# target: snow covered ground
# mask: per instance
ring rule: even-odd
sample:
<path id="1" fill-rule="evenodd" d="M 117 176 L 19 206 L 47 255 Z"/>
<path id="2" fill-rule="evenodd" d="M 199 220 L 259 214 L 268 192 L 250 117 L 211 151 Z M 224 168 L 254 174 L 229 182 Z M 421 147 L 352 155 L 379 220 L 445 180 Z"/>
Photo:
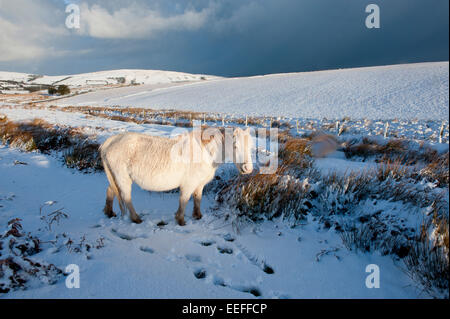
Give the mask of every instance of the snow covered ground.
<path id="1" fill-rule="evenodd" d="M 93 105 L 146 107 L 156 109 L 173 109 L 245 115 L 279 116 L 297 118 L 316 118 L 341 119 L 346 116 L 352 119 L 392 119 L 396 118 L 407 119 L 443 120 L 448 117 L 449 107 L 449 62 L 438 62 L 336 70 L 300 73 L 279 74 L 242 78 L 221 79 L 214 81 L 201 82 L 169 88 L 153 89 L 143 86 L 138 88 L 116 89 L 77 96 L 57 101 L 57 105 Z"/>
<path id="2" fill-rule="evenodd" d="M 77 264 L 81 269 L 81 289 L 67 289 L 63 278 L 54 285 L 14 291 L 2 297 L 9 298 L 251 298 L 408 298 L 423 297 L 409 278 L 394 263 L 390 257 L 376 254 L 356 254 L 347 250 L 336 233 L 319 229 L 319 224 L 311 220 L 305 225 L 292 229 L 282 222 L 269 222 L 245 228 L 240 234 L 236 234 L 228 223 L 214 216 L 209 208 L 214 199 L 207 197 L 203 203 L 204 219 L 195 222 L 188 217 L 186 227 L 176 226 L 173 215 L 177 207 L 178 194 L 150 193 L 134 187 L 133 200 L 144 221 L 141 225 L 131 224 L 127 218 L 107 219 L 102 212 L 106 181 L 104 174 L 82 174 L 66 168 L 54 157 L 31 153 L 23 153 L 0 145 L 0 224 L 4 226 L 10 219 L 20 216 L 24 229 L 49 241 L 64 233 L 77 245 L 83 236 L 88 243 L 94 243 L 103 237 L 104 247 L 80 252 L 70 251 L 63 241 L 45 244 L 42 252 L 33 256 L 33 260 L 50 262 L 63 269 L 70 264 Z M 39 209 L 46 201 L 57 201 L 53 206 L 43 208 L 44 214 L 60 207 L 69 215 L 49 231 L 40 217 Z M 381 289 L 366 289 L 366 267 L 370 264 L 377 264 L 381 270 Z M 270 266 L 274 273 L 263 272 L 263 265 Z M 156 225 L 162 220 L 169 224 L 161 227 Z M 14 165 L 15 160 L 29 165 Z M 192 203 L 186 210 L 192 211 Z"/>
<path id="3" fill-rule="evenodd" d="M 392 257 L 352 252 L 346 249 L 337 233 L 321 228 L 319 222 L 310 218 L 301 226 L 294 228 L 282 221 L 269 222 L 244 228 L 241 233 L 236 233 L 231 224 L 223 220 L 214 208 L 214 194 L 207 195 L 203 202 L 204 219 L 195 222 L 187 216 L 187 227 L 176 226 L 173 216 L 177 208 L 178 193 L 149 193 L 134 186 L 133 199 L 136 208 L 145 221 L 139 225 L 131 224 L 127 217 L 108 220 L 102 213 L 107 182 L 103 173 L 85 174 L 66 168 L 56 154 L 50 155 L 27 153 L 0 146 L 0 225 L 4 225 L 13 218 L 20 216 L 25 231 L 40 235 L 45 244 L 42 251 L 32 258 L 52 263 L 62 269 L 71 264 L 77 264 L 81 271 L 81 289 L 67 289 L 63 278 L 54 285 L 39 285 L 32 289 L 12 291 L 5 298 L 75 298 L 84 297 L 107 298 L 376 298 L 413 298 L 426 297 L 402 270 L 401 262 L 394 262 Z M 24 121 L 36 118 L 45 118 L 49 123 L 66 126 L 81 127 L 100 142 L 110 135 L 125 131 L 133 131 L 165 136 L 170 135 L 172 127 L 123 122 L 57 110 L 5 108 L 0 111 L 14 121 Z M 336 170 L 342 173 L 356 170 L 362 172 L 376 166 L 373 162 L 353 162 L 346 160 L 339 151 L 325 159 L 316 159 L 316 167 L 327 172 Z M 44 206 L 44 214 L 60 208 L 70 216 L 48 230 L 39 213 L 45 202 L 57 202 L 50 207 Z M 381 289 L 369 289 L 365 287 L 366 267 L 370 264 L 377 264 L 382 270 Z M 100 239 L 105 247 L 76 253 L 65 245 L 69 237 L 75 246 L 82 240 L 93 245 Z M 267 265 L 274 273 L 263 271 Z M 186 211 L 193 210 L 191 202 Z M 167 225 L 157 226 L 163 220 Z"/>
<path id="4" fill-rule="evenodd" d="M 0 81 L 6 81 L 23 82 L 27 82 L 30 80 L 32 80 L 33 76 L 32 74 L 21 73 L 15 72 L 10 72 L 0 71 Z"/>

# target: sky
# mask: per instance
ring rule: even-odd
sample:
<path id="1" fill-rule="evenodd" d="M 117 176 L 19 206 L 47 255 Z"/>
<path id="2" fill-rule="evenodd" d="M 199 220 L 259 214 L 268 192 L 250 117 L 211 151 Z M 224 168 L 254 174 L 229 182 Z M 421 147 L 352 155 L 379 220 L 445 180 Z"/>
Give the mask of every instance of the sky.
<path id="1" fill-rule="evenodd" d="M 0 70 L 53 75 L 71 74 L 116 69 L 157 69 L 226 76 L 242 76 L 393 64 L 435 61 L 448 61 L 449 51 L 449 0 L 417 0 L 128 0 L 0 0 Z M 365 21 L 368 15 L 365 7 L 370 4 L 377 4 L 380 9 L 380 28 L 367 29 Z M 68 4 L 76 4 L 80 10 L 80 28 L 68 28 L 66 8 Z"/>

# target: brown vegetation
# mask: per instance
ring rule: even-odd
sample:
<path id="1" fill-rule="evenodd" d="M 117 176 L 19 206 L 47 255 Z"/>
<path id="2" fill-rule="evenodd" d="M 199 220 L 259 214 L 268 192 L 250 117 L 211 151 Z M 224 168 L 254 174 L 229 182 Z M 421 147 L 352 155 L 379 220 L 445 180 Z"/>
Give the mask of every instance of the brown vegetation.
<path id="1" fill-rule="evenodd" d="M 364 160 L 370 157 L 375 157 L 377 161 L 381 162 L 392 161 L 400 161 L 404 164 L 414 164 L 421 162 L 429 163 L 436 160 L 438 156 L 437 151 L 432 149 L 429 147 L 422 146 L 419 150 L 414 150 L 408 145 L 409 141 L 405 139 L 393 139 L 384 144 L 381 144 L 374 140 L 366 137 L 359 143 L 352 141 L 345 143 L 343 150 L 347 158 L 358 157 L 363 158 Z"/>
<path id="2" fill-rule="evenodd" d="M 52 151 L 63 151 L 65 163 L 69 167 L 81 170 L 91 169 L 98 170 L 102 169 L 101 163 L 98 151 L 99 145 L 91 140 L 77 129 L 73 128 L 62 128 L 54 126 L 41 119 L 35 119 L 29 122 L 19 123 L 9 121 L 5 116 L 0 121 L 0 140 L 3 144 L 7 144 L 12 147 L 21 149 L 25 151 L 38 151 L 49 154 Z"/>

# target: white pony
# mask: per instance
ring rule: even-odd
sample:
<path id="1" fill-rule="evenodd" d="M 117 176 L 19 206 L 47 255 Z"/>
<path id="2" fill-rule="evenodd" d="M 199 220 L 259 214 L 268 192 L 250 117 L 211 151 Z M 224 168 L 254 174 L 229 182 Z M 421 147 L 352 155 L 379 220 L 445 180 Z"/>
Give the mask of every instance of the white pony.
<path id="1" fill-rule="evenodd" d="M 253 170 L 252 154 L 253 142 L 249 129 L 244 130 L 237 128 L 231 134 L 225 133 L 229 130 L 207 129 L 202 133 L 194 131 L 174 138 L 159 137 L 136 133 L 126 133 L 110 137 L 100 146 L 100 152 L 103 164 L 109 183 L 107 190 L 104 212 L 108 217 L 114 217 L 113 206 L 114 197 L 117 197 L 121 211 L 123 216 L 129 209 L 131 220 L 136 223 L 142 223 L 141 219 L 134 209 L 131 198 L 132 183 L 135 183 L 145 190 L 154 191 L 166 191 L 179 188 L 180 192 L 179 205 L 175 218 L 179 225 L 185 225 L 184 214 L 185 208 L 191 196 L 194 195 L 194 205 L 193 218 L 198 220 L 202 217 L 200 206 L 204 186 L 212 180 L 219 165 L 223 163 L 225 153 L 232 150 L 233 161 L 241 174 L 250 174 Z M 232 148 L 227 148 L 227 144 L 232 144 Z M 226 149 L 223 153 L 224 145 Z"/>

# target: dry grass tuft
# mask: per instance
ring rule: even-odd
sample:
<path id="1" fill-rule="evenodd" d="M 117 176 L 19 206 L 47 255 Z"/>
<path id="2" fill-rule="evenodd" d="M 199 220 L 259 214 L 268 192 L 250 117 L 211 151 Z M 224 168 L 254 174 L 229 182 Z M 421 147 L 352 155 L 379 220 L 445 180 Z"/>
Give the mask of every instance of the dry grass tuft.
<path id="1" fill-rule="evenodd" d="M 397 160 L 393 161 L 388 159 L 384 160 L 386 161 L 382 161 L 374 172 L 379 182 L 387 181 L 390 177 L 396 181 L 399 181 L 403 179 L 411 178 L 414 174 L 412 170 L 408 165 L 404 165 L 401 160 Z"/>
<path id="2" fill-rule="evenodd" d="M 313 160 L 310 156 L 309 144 L 310 140 L 303 138 L 295 138 L 284 132 L 279 139 L 284 141 L 281 147 L 279 155 L 281 162 L 275 174 L 256 174 L 248 176 L 240 176 L 234 180 L 227 186 L 220 191 L 218 195 L 218 201 L 231 203 L 239 212 L 239 216 L 255 220 L 263 218 L 270 219 L 281 216 L 301 220 L 312 205 L 309 199 L 317 195 L 310 189 L 307 178 L 313 178 L 317 173 L 312 167 Z M 304 179 L 299 180 L 300 176 Z"/>
<path id="3" fill-rule="evenodd" d="M 24 123 L 18 123 L 6 120 L 0 123 L 0 139 L 3 143 L 8 144 L 12 147 L 19 148 L 26 151 L 31 151 L 38 150 L 44 153 L 48 153 L 51 150 L 55 150 L 70 146 L 71 143 L 70 138 L 75 136 L 77 134 L 69 130 L 64 130 L 64 132 L 53 127 L 53 126 L 41 119 L 34 119 L 33 121 Z"/>
<path id="4" fill-rule="evenodd" d="M 95 143 L 81 142 L 65 150 L 63 155 L 65 163 L 69 168 L 75 168 L 82 171 L 97 170 L 103 170 L 103 167 L 99 151 L 99 145 Z"/>
<path id="5" fill-rule="evenodd" d="M 442 217 L 438 218 L 434 217 L 432 223 L 434 229 L 432 238 L 428 235 L 429 223 L 422 224 L 422 232 L 419 239 L 410 242 L 410 250 L 404 261 L 407 268 L 407 272 L 412 279 L 420 283 L 423 288 L 427 293 L 436 298 L 449 297 L 449 281 L 450 277 L 449 266 L 449 250 L 448 217 Z"/>
<path id="6" fill-rule="evenodd" d="M 358 225 L 354 225 L 343 231 L 340 235 L 343 242 L 347 249 L 360 251 L 364 253 L 379 250 L 381 251 L 382 255 L 395 254 L 399 257 L 404 258 L 409 251 L 409 247 L 402 242 L 400 236 L 386 236 L 386 231 L 381 224 L 379 225 L 368 223 Z"/>
<path id="7" fill-rule="evenodd" d="M 426 177 L 433 181 L 437 182 L 438 187 L 449 187 L 449 152 L 448 152 L 438 157 L 437 157 L 430 163 L 420 172 L 422 176 Z"/>
<path id="8" fill-rule="evenodd" d="M 358 157 L 364 160 L 373 157 L 379 162 L 385 162 L 389 161 L 392 162 L 397 161 L 403 164 L 416 164 L 419 162 L 430 163 L 436 160 L 438 157 L 437 151 L 425 146 L 420 147 L 419 150 L 415 150 L 410 147 L 408 140 L 402 139 L 394 139 L 390 140 L 385 144 L 381 144 L 372 139 L 366 137 L 359 143 L 352 141 L 345 143 L 343 150 L 347 158 Z"/>
<path id="9" fill-rule="evenodd" d="M 310 146 L 310 140 L 303 138 L 291 138 L 286 138 L 286 140 L 282 146 L 279 153 L 279 158 L 283 161 L 278 169 L 279 173 L 287 172 L 285 171 L 292 168 L 299 170 L 300 169 L 306 169 L 312 167 L 312 162 Z"/>
<path id="10" fill-rule="evenodd" d="M 270 220 L 277 217 L 293 218 L 295 220 L 303 219 L 307 212 L 312 206 L 311 202 L 308 199 L 314 196 L 306 180 L 303 183 L 296 179 L 292 179 L 285 175 L 271 174 L 257 174 L 247 177 L 240 177 L 231 184 L 220 191 L 217 198 L 219 202 L 233 202 L 233 204 L 239 212 L 239 216 L 247 218 L 254 221 L 265 218 Z"/>
<path id="11" fill-rule="evenodd" d="M 70 128 L 59 128 L 52 125 L 41 119 L 35 119 L 31 122 L 19 123 L 9 121 L 6 117 L 0 121 L 0 141 L 5 144 L 26 151 L 39 151 L 47 154 L 53 151 L 64 151 L 64 161 L 68 167 L 84 170 L 90 169 L 101 170 L 102 167 L 98 150 L 99 145 L 91 141 L 76 129 Z"/>

